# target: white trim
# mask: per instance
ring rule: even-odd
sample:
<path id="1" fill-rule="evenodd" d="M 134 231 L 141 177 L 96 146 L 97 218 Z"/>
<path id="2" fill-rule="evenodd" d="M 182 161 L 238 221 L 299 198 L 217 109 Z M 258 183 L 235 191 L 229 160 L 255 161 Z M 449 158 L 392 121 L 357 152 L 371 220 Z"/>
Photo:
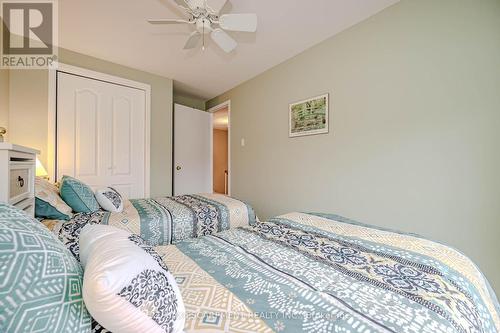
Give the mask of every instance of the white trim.
<path id="1" fill-rule="evenodd" d="M 48 74 L 48 131 L 47 160 L 47 166 L 46 166 L 48 174 L 51 180 L 55 182 L 56 180 L 55 158 L 56 154 L 55 150 L 56 146 L 56 108 L 57 100 L 56 102 L 57 90 L 56 83 L 57 71 L 54 69 L 49 69 Z"/>
<path id="2" fill-rule="evenodd" d="M 120 77 L 99 72 L 75 66 L 62 63 L 57 63 L 50 69 L 71 74 L 83 76 L 95 79 L 112 83 L 126 86 L 146 91 L 151 89 L 150 85 L 145 83 L 140 82 L 127 79 Z"/>
<path id="3" fill-rule="evenodd" d="M 56 169 L 55 167 L 56 145 L 56 121 L 57 89 L 56 85 L 57 81 L 57 72 L 61 72 L 90 78 L 141 90 L 145 91 L 145 166 L 144 175 L 145 179 L 144 187 L 145 197 L 150 197 L 150 153 L 151 131 L 151 86 L 148 84 L 94 71 L 62 63 L 56 63 L 49 69 L 48 82 L 48 152 L 48 172 L 52 179 L 55 180 Z"/>
<path id="4" fill-rule="evenodd" d="M 226 107 L 227 107 L 228 111 L 228 195 L 231 196 L 232 183 L 231 160 L 231 100 L 227 100 L 227 101 L 221 103 L 207 110 L 207 112 L 213 113 Z M 211 146 L 213 151 L 213 140 Z"/>
<path id="5" fill-rule="evenodd" d="M 210 139 L 210 188 L 212 193 L 213 191 L 213 185 L 214 187 L 213 180 L 213 166 L 214 162 L 213 153 L 213 121 L 214 117 L 213 114 L 210 114 Z"/>

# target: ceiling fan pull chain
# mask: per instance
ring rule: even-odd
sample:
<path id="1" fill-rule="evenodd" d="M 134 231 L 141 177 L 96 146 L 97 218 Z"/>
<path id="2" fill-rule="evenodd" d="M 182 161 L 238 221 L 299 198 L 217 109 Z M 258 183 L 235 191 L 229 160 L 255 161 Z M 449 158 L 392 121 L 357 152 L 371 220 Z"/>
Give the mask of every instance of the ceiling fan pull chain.
<path id="1" fill-rule="evenodd" d="M 203 36 L 202 47 L 202 51 L 205 51 L 205 21 L 203 18 Z"/>

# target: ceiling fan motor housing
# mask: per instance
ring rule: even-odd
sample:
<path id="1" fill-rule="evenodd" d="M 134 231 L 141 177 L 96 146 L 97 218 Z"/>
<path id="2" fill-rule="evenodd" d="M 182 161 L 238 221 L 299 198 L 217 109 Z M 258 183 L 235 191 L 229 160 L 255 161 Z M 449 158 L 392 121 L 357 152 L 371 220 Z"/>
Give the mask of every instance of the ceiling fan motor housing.
<path id="1" fill-rule="evenodd" d="M 205 0 L 189 0 L 187 2 L 191 8 L 205 8 L 206 6 Z"/>
<path id="2" fill-rule="evenodd" d="M 211 22 L 209 19 L 205 18 L 198 18 L 196 22 L 197 31 L 201 33 L 207 34 L 211 32 L 213 30 L 211 26 Z"/>

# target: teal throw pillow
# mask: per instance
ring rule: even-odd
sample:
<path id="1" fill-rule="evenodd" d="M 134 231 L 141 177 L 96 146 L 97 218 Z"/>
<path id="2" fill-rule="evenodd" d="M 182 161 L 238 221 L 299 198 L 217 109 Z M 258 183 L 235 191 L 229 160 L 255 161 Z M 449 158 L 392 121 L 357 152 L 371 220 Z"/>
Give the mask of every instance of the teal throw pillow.
<path id="1" fill-rule="evenodd" d="M 72 208 L 74 212 L 79 213 L 92 213 L 100 209 L 100 207 L 95 197 L 93 190 L 89 186 L 78 180 L 72 177 L 68 176 L 63 176 L 60 187 L 60 195 L 63 200 Z"/>

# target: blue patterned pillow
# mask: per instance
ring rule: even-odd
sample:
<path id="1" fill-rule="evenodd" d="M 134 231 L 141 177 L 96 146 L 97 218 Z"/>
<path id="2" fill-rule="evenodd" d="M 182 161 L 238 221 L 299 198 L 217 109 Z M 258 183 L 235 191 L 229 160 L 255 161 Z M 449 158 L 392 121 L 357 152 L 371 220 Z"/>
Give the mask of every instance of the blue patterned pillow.
<path id="1" fill-rule="evenodd" d="M 60 194 L 61 198 L 77 213 L 92 213 L 100 209 L 100 207 L 94 195 L 94 193 L 90 187 L 82 182 L 74 178 L 67 176 L 63 176 L 62 181 L 61 179 Z"/>
<path id="2" fill-rule="evenodd" d="M 14 207 L 0 203 L 0 332 L 7 333 L 30 332 L 89 332 L 91 327 L 91 319 L 84 304 L 82 294 L 83 272 L 79 263 L 54 235 L 40 223 Z"/>

